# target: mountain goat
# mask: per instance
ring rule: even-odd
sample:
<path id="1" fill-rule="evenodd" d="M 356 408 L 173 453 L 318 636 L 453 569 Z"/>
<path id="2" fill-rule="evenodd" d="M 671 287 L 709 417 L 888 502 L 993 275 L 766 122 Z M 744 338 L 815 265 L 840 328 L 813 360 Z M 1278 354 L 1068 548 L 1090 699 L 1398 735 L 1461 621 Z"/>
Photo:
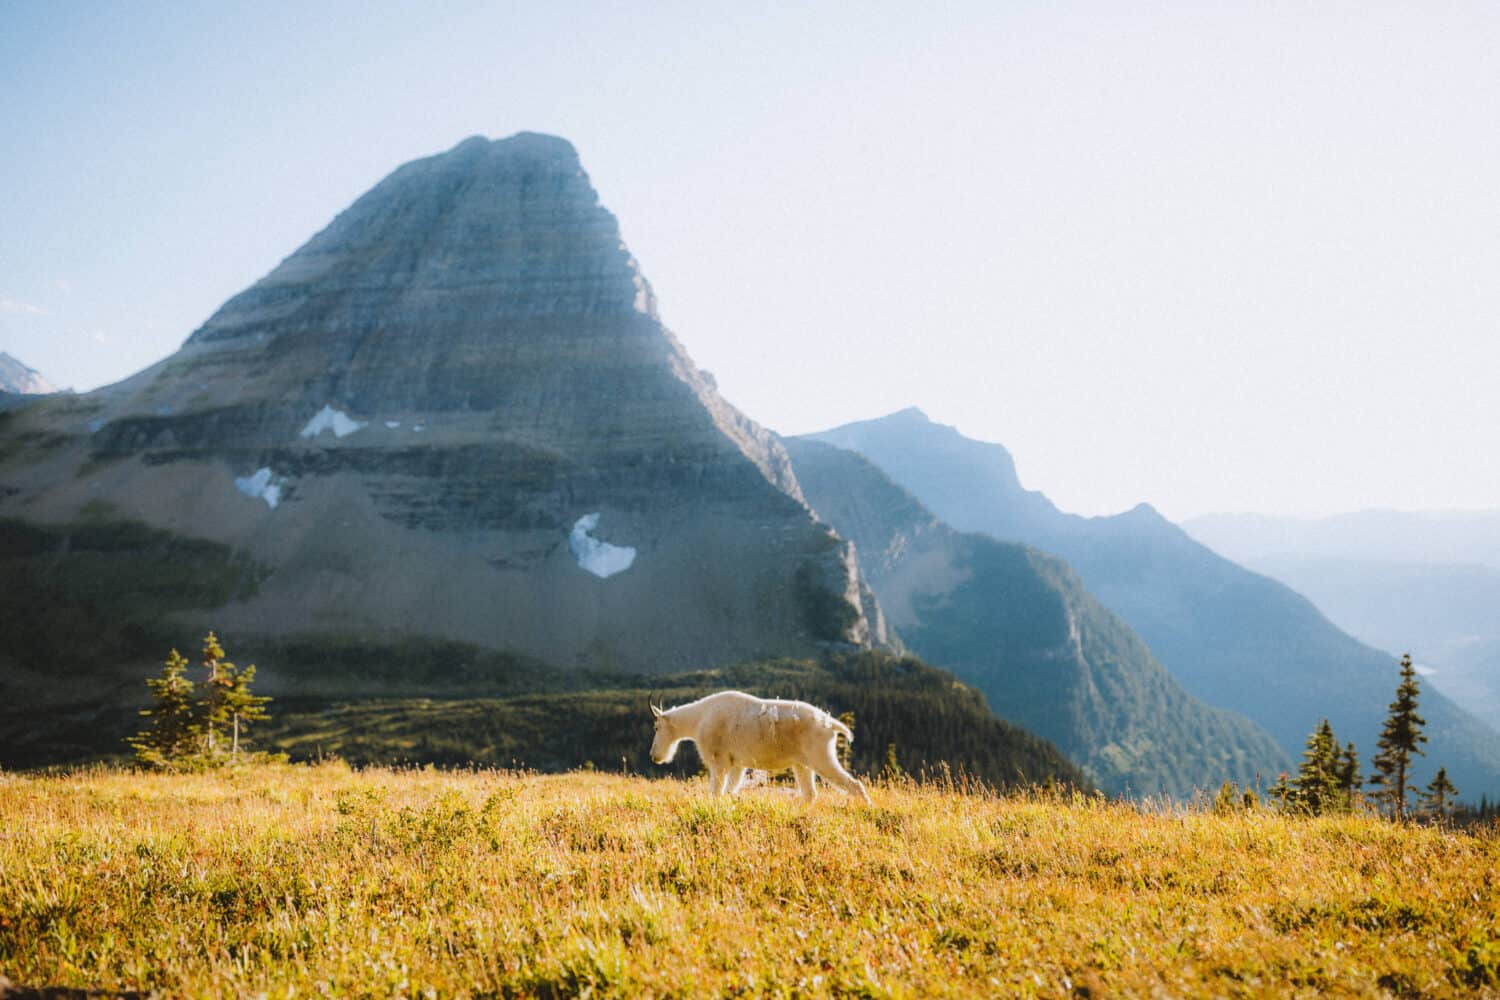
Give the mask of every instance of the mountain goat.
<path id="1" fill-rule="evenodd" d="M 671 709 L 650 705 L 656 723 L 651 751 L 652 760 L 659 764 L 671 763 L 680 742 L 693 739 L 709 771 L 710 795 L 734 794 L 739 788 L 749 767 L 773 771 L 789 768 L 794 772 L 801 796 L 809 802 L 817 797 L 816 780 L 818 775 L 847 794 L 859 794 L 867 805 L 871 802 L 863 784 L 845 771 L 837 759 L 836 742 L 839 734 L 852 743 L 852 731 L 828 713 L 806 702 L 787 700 L 767 700 L 737 691 L 722 691 Z"/>

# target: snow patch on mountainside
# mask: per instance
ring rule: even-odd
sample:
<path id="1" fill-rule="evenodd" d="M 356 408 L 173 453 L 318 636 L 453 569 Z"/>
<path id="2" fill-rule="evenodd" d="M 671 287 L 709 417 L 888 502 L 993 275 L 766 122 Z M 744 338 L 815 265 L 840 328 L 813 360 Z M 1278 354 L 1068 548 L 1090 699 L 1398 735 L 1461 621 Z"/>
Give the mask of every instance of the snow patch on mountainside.
<path id="1" fill-rule="evenodd" d="M 267 467 L 262 467 L 249 477 L 236 478 L 233 482 L 239 491 L 250 497 L 263 499 L 271 509 L 275 509 L 280 502 L 282 489 L 282 485 L 276 482 L 271 469 Z"/>
<path id="2" fill-rule="evenodd" d="M 338 439 L 364 428 L 368 422 L 355 420 L 346 414 L 326 404 L 323 408 L 313 417 L 301 431 L 300 436 L 304 438 L 315 438 L 325 430 L 331 430 Z"/>
<path id="3" fill-rule="evenodd" d="M 628 569 L 634 562 L 637 550 L 628 546 L 616 546 L 593 537 L 589 534 L 597 528 L 600 514 L 596 512 L 579 517 L 569 536 L 570 548 L 580 567 L 598 577 L 607 578 Z"/>

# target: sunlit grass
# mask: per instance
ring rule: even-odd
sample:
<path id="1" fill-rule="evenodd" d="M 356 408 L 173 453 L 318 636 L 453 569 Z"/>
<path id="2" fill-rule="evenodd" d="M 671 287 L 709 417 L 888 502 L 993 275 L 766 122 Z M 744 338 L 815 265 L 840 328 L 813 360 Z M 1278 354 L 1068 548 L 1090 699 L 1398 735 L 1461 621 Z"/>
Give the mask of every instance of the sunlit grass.
<path id="1" fill-rule="evenodd" d="M 103 770 L 58 777 L 0 777 L 0 972 L 19 984 L 163 990 L 170 995 L 387 996 L 1020 995 L 1201 995 L 1451 993 L 1496 990 L 1500 971 L 1500 840 L 1351 816 L 1314 819 L 1174 809 L 1151 811 L 1089 797 L 999 796 L 899 785 L 873 788 L 874 809 L 828 794 L 809 809 L 773 787 L 727 802 L 706 800 L 703 782 L 653 781 L 594 773 L 547 776 L 501 772 L 355 771 L 333 764 L 175 777 Z"/>

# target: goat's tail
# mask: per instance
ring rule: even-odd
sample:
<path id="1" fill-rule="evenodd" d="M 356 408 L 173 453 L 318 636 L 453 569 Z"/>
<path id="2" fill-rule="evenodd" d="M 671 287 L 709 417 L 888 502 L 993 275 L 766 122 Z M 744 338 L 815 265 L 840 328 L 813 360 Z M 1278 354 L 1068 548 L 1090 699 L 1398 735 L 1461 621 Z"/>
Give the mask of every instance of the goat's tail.
<path id="1" fill-rule="evenodd" d="M 828 724 L 830 728 L 834 730 L 836 734 L 844 736 L 847 742 L 852 745 L 853 739 L 853 733 L 845 724 L 830 715 L 828 718 Z"/>

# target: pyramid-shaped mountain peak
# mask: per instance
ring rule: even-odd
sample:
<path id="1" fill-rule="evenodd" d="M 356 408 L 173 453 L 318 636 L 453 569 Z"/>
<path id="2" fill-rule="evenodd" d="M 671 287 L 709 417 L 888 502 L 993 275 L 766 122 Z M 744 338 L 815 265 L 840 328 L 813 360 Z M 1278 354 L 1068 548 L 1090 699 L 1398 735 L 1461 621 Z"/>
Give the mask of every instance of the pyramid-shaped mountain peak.
<path id="1" fill-rule="evenodd" d="M 874 602 L 861 587 L 851 549 L 809 511 L 779 441 L 724 400 L 657 316 L 653 294 L 568 142 L 523 132 L 495 142 L 479 137 L 394 170 L 256 284 L 224 304 L 170 359 L 116 386 L 77 398 L 33 404 L 5 430 L 49 443 L 45 453 L 0 449 L 0 515 L 23 510 L 57 522 L 108 509 L 185 536 L 226 544 L 263 568 L 265 579 L 213 616 L 219 628 L 275 638 L 327 632 L 435 636 L 538 657 L 551 664 L 653 671 L 726 662 L 764 652 L 808 652 L 821 642 L 878 640 Z"/>
<path id="2" fill-rule="evenodd" d="M 525 132 L 499 141 L 472 137 L 444 153 L 408 163 L 386 177 L 251 289 L 232 299 L 193 335 L 193 342 L 224 340 L 251 332 L 263 336 L 294 335 L 301 326 L 318 323 L 322 306 L 335 303 L 345 319 L 357 325 L 411 305 L 416 297 L 463 301 L 468 312 L 490 316 L 605 316 L 638 313 L 654 318 L 657 310 L 651 288 L 625 246 L 615 217 L 602 205 L 570 142 L 550 136 Z"/>

